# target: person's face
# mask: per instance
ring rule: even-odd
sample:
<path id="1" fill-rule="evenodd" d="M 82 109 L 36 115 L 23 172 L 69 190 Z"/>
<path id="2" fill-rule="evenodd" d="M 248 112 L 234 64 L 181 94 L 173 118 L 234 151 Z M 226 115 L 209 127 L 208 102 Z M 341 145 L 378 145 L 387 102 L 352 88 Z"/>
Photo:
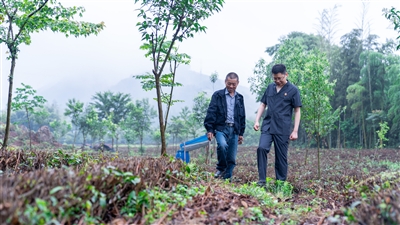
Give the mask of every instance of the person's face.
<path id="1" fill-rule="evenodd" d="M 234 93 L 237 86 L 238 86 L 239 82 L 237 79 L 232 79 L 228 77 L 225 82 L 226 86 L 227 89 L 229 93 Z"/>
<path id="2" fill-rule="evenodd" d="M 288 75 L 287 73 L 283 74 L 281 73 L 277 73 L 279 74 L 273 74 L 273 79 L 276 85 L 279 87 L 284 86 L 282 85 L 286 84 L 287 80 L 287 75 Z"/>

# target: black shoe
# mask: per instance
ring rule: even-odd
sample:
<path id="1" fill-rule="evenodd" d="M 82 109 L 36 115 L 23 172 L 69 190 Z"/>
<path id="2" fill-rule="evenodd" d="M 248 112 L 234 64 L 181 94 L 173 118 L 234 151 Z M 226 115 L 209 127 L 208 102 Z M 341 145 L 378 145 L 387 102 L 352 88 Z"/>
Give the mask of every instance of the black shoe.
<path id="1" fill-rule="evenodd" d="M 257 186 L 266 188 L 266 182 L 260 181 L 258 181 L 257 184 Z"/>
<path id="2" fill-rule="evenodd" d="M 223 177 L 224 173 L 224 171 L 216 170 L 218 171 L 214 174 L 214 178 L 218 178 Z"/>

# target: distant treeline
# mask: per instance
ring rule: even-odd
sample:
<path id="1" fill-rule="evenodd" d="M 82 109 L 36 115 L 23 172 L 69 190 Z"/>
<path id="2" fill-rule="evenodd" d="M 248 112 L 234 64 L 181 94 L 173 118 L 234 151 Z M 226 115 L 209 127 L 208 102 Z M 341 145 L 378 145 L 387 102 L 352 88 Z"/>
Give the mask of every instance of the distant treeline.
<path id="1" fill-rule="evenodd" d="M 255 75 L 249 79 L 252 91 L 260 99 L 268 83 L 272 82 L 270 71 L 271 66 L 276 63 L 285 63 L 288 69 L 289 80 L 298 86 L 301 91 L 303 103 L 308 101 L 316 96 L 325 95 L 329 104 L 317 110 L 321 111 L 325 108 L 330 108 L 330 113 L 326 114 L 325 118 L 338 114 L 335 118 L 329 118 L 334 121 L 326 122 L 319 133 L 321 137 L 320 147 L 338 148 L 359 148 L 396 147 L 400 146 L 400 57 L 396 52 L 396 42 L 388 39 L 385 43 L 378 43 L 378 35 L 368 34 L 361 29 L 355 29 L 340 38 L 340 45 L 334 44 L 327 33 L 320 32 L 320 35 L 307 34 L 299 32 L 292 32 L 280 39 L 279 44 L 266 48 L 266 52 L 273 58 L 270 63 L 261 58 L 255 68 Z M 313 133 L 308 131 L 306 126 L 314 122 L 303 113 L 316 105 L 303 105 L 301 128 L 298 141 L 294 145 L 316 146 L 316 137 L 318 132 Z M 321 72 L 325 76 L 325 80 L 320 80 L 312 96 L 309 87 L 317 73 L 311 74 L 314 68 L 322 61 L 326 61 Z M 329 84 L 328 89 L 318 90 L 318 86 L 322 86 Z"/>

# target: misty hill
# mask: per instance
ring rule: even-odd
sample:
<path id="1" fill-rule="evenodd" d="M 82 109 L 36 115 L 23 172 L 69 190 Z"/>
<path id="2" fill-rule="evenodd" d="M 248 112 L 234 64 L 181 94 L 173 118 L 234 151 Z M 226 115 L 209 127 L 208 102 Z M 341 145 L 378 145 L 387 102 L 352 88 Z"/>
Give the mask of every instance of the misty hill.
<path id="1" fill-rule="evenodd" d="M 156 101 L 151 99 L 156 98 L 155 90 L 149 91 L 144 91 L 141 87 L 140 80 L 134 78 L 131 76 L 122 80 L 121 80 L 115 84 L 111 84 L 106 82 L 101 82 L 101 79 L 91 79 L 83 77 L 79 81 L 66 78 L 58 83 L 38 90 L 38 95 L 42 95 L 44 97 L 51 103 L 56 101 L 62 113 L 69 98 L 70 99 L 75 98 L 85 103 L 91 102 L 92 96 L 97 92 L 102 92 L 107 91 L 127 93 L 131 95 L 133 100 L 139 100 L 145 98 L 149 98 L 149 102 L 157 110 Z M 184 85 L 183 86 L 174 88 L 173 98 L 177 100 L 184 100 L 184 102 L 175 103 L 171 108 L 171 115 L 177 115 L 183 106 L 187 106 L 192 109 L 193 104 L 193 100 L 201 91 L 205 91 L 209 97 L 213 92 L 213 84 L 211 83 L 209 75 L 202 74 L 189 70 L 186 66 L 178 69 L 176 81 Z M 237 91 L 243 95 L 245 99 L 247 117 L 252 120 L 255 116 L 255 112 L 260 104 L 255 102 L 255 96 L 252 95 L 248 87 L 239 84 Z M 220 74 L 219 79 L 214 85 L 214 89 L 216 90 L 226 87 L 223 80 L 225 76 Z M 247 82 L 246 80 L 241 80 L 242 83 Z"/>

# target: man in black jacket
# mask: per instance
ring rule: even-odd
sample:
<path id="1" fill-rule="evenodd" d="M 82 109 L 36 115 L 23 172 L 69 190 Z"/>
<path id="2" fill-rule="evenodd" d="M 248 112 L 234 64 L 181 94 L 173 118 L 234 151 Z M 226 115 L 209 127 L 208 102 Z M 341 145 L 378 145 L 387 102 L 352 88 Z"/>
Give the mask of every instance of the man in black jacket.
<path id="1" fill-rule="evenodd" d="M 207 131 L 207 136 L 210 141 L 215 136 L 217 144 L 217 155 L 218 161 L 216 169 L 215 178 L 231 179 L 233 170 L 236 164 L 237 145 L 242 143 L 246 124 L 245 115 L 245 109 L 243 96 L 235 91 L 239 83 L 239 78 L 237 74 L 232 72 L 227 75 L 225 81 L 226 88 L 215 92 L 212 96 L 207 113 L 204 121 L 204 125 Z"/>
<path id="2" fill-rule="evenodd" d="M 275 64 L 272 68 L 273 83 L 269 84 L 261 100 L 261 103 L 257 112 L 254 126 L 254 130 L 259 131 L 261 128 L 261 134 L 259 144 L 257 151 L 257 156 L 259 179 L 258 185 L 265 186 L 266 182 L 267 162 L 268 162 L 267 157 L 273 141 L 275 152 L 275 175 L 277 180 L 285 181 L 287 178 L 288 165 L 287 158 L 289 140 L 296 140 L 298 137 L 298 131 L 300 120 L 300 109 L 302 105 L 298 88 L 287 79 L 288 75 L 285 65 L 281 64 Z M 266 114 L 260 127 L 259 121 L 266 108 L 268 107 Z M 291 129 L 292 117 L 294 112 L 294 124 L 293 129 Z"/>

